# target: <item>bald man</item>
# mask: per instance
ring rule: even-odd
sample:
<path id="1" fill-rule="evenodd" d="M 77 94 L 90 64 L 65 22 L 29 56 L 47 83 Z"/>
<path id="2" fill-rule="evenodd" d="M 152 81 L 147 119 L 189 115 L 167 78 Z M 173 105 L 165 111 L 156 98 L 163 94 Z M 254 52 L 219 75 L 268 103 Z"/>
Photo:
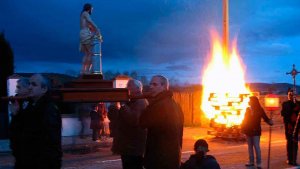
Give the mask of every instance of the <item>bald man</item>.
<path id="1" fill-rule="evenodd" d="M 60 169 L 61 165 L 62 152 L 61 149 L 61 115 L 59 110 L 52 100 L 50 96 L 50 84 L 47 78 L 46 78 L 40 74 L 34 74 L 29 80 L 30 83 L 29 88 L 29 97 L 31 98 L 30 102 L 24 110 L 20 110 L 21 119 L 20 119 L 22 127 L 20 129 L 21 136 L 20 139 L 21 145 L 20 164 L 20 168 L 43 169 Z"/>

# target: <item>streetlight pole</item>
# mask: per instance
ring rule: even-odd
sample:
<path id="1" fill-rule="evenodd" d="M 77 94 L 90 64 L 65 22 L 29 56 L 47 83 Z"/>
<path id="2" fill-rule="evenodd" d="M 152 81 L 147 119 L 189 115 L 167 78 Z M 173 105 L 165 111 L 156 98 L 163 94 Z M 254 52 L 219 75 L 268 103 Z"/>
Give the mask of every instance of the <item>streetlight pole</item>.
<path id="1" fill-rule="evenodd" d="M 268 111 L 270 111 L 270 117 L 271 121 L 273 117 L 273 111 L 279 110 L 280 108 L 280 104 L 279 97 L 277 95 L 273 94 L 269 94 L 265 96 L 265 109 Z M 270 124 L 269 133 L 269 142 L 268 157 L 268 161 L 267 168 L 270 169 L 270 165 L 271 149 L 271 139 L 272 131 L 272 127 Z"/>

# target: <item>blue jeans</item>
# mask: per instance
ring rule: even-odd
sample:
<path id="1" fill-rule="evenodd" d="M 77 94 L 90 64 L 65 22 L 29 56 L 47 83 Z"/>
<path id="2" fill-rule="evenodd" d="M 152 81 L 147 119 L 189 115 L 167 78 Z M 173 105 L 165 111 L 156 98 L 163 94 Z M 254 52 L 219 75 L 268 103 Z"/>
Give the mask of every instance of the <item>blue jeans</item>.
<path id="1" fill-rule="evenodd" d="M 256 164 L 261 164 L 261 158 L 260 141 L 260 136 L 247 136 L 248 149 L 249 157 L 249 163 L 254 164 L 254 151 L 255 149 L 256 157 Z"/>

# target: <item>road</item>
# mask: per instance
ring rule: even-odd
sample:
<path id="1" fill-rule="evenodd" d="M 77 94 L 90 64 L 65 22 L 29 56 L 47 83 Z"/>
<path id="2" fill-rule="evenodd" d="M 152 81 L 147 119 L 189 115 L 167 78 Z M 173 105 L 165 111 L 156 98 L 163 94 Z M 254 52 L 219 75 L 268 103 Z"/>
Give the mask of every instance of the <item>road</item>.
<path id="1" fill-rule="evenodd" d="M 182 158 L 183 162 L 194 152 L 192 151 L 195 140 L 202 138 L 207 139 L 209 146 L 209 154 L 214 155 L 218 161 L 222 169 L 254 169 L 254 167 L 245 167 L 244 164 L 248 162 L 248 156 L 247 145 L 245 141 L 240 141 L 218 138 L 207 134 L 207 128 L 187 127 L 184 130 Z M 113 155 L 110 151 L 111 140 L 108 140 L 100 146 L 98 146 L 95 152 L 83 154 L 73 153 L 66 151 L 63 158 L 63 169 L 121 169 L 121 161 L 119 155 Z M 277 125 L 272 128 L 272 132 L 270 168 L 273 169 L 298 168 L 290 166 L 285 163 L 286 157 L 284 130 L 282 125 Z M 263 168 L 267 168 L 269 137 L 269 127 L 264 125 L 263 126 L 263 131 L 261 139 L 262 163 Z M 0 169 L 12 169 L 13 163 L 13 157 L 9 154 L 0 154 Z M 298 163 L 300 161 L 298 155 Z"/>

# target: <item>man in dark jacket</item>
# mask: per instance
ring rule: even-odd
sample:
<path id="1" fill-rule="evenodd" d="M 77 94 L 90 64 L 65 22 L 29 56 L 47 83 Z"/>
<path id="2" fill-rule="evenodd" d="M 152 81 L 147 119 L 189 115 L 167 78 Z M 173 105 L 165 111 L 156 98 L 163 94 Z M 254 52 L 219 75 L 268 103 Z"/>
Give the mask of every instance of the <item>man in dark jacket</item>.
<path id="1" fill-rule="evenodd" d="M 172 98 L 172 92 L 169 91 L 169 84 L 168 79 L 161 75 L 157 75 L 152 77 L 150 84 L 150 91 L 153 99 L 149 100 L 149 105 L 146 109 L 142 114 L 140 118 L 140 125 L 143 127 L 148 129 L 146 145 L 145 160 L 145 169 L 177 169 L 180 167 L 181 153 L 182 144 L 183 126 L 183 113 L 180 107 Z"/>
<path id="2" fill-rule="evenodd" d="M 100 131 L 103 127 L 103 122 L 104 118 L 103 120 L 102 110 L 101 112 L 98 108 L 98 105 L 94 104 L 96 105 L 93 105 L 93 109 L 90 113 L 91 120 L 90 125 L 90 129 L 92 129 L 92 140 L 96 142 L 100 142 L 99 137 L 100 139 Z M 101 104 L 103 104 L 102 102 Z"/>
<path id="3" fill-rule="evenodd" d="M 293 90 L 289 89 L 288 94 L 288 100 L 284 102 L 283 102 L 282 106 L 281 115 L 283 118 L 285 129 L 285 134 L 287 142 L 287 147 L 286 145 L 287 153 L 287 163 L 294 166 L 298 165 L 296 162 L 297 157 L 298 145 L 298 132 L 299 128 L 297 126 L 296 130 L 298 131 L 294 131 L 297 119 L 300 109 L 300 102 L 296 100 L 293 95 Z M 293 138 L 293 133 L 295 133 L 295 135 Z"/>
<path id="4" fill-rule="evenodd" d="M 25 109 L 20 111 L 21 119 L 20 117 L 19 122 L 22 126 L 20 129 L 21 135 L 20 139 L 21 143 L 21 158 L 20 162 L 21 168 L 42 169 L 59 169 L 61 166 L 62 151 L 61 150 L 61 116 L 57 106 L 53 102 L 49 94 L 50 85 L 48 80 L 40 74 L 35 74 L 30 78 L 29 95 L 31 97 L 31 101 Z"/>
<path id="5" fill-rule="evenodd" d="M 11 111 L 11 122 L 9 126 L 9 128 L 10 148 L 12 149 L 12 153 L 15 158 L 15 163 L 14 168 L 16 169 L 20 168 L 20 142 L 21 132 L 20 134 L 21 124 L 19 123 L 19 119 L 21 116 L 19 112 L 20 110 L 24 110 L 27 106 L 28 105 L 28 101 L 20 100 L 21 101 L 17 100 L 16 101 L 12 101 L 10 105 Z M 17 82 L 16 89 L 16 96 L 24 96 L 22 97 L 28 96 L 29 92 L 29 87 L 30 83 L 28 78 L 21 77 Z"/>
<path id="6" fill-rule="evenodd" d="M 146 138 L 146 129 L 141 128 L 138 124 L 139 124 L 139 119 L 141 114 L 145 109 L 148 104 L 147 99 L 131 99 L 130 101 L 121 106 L 119 114 L 119 123 L 118 128 L 119 132 L 119 141 L 120 145 L 119 149 L 121 156 L 123 169 L 143 169 L 143 157 L 145 148 Z M 137 80 L 132 79 L 128 81 L 127 88 L 129 91 L 131 96 L 142 96 L 142 83 Z"/>

